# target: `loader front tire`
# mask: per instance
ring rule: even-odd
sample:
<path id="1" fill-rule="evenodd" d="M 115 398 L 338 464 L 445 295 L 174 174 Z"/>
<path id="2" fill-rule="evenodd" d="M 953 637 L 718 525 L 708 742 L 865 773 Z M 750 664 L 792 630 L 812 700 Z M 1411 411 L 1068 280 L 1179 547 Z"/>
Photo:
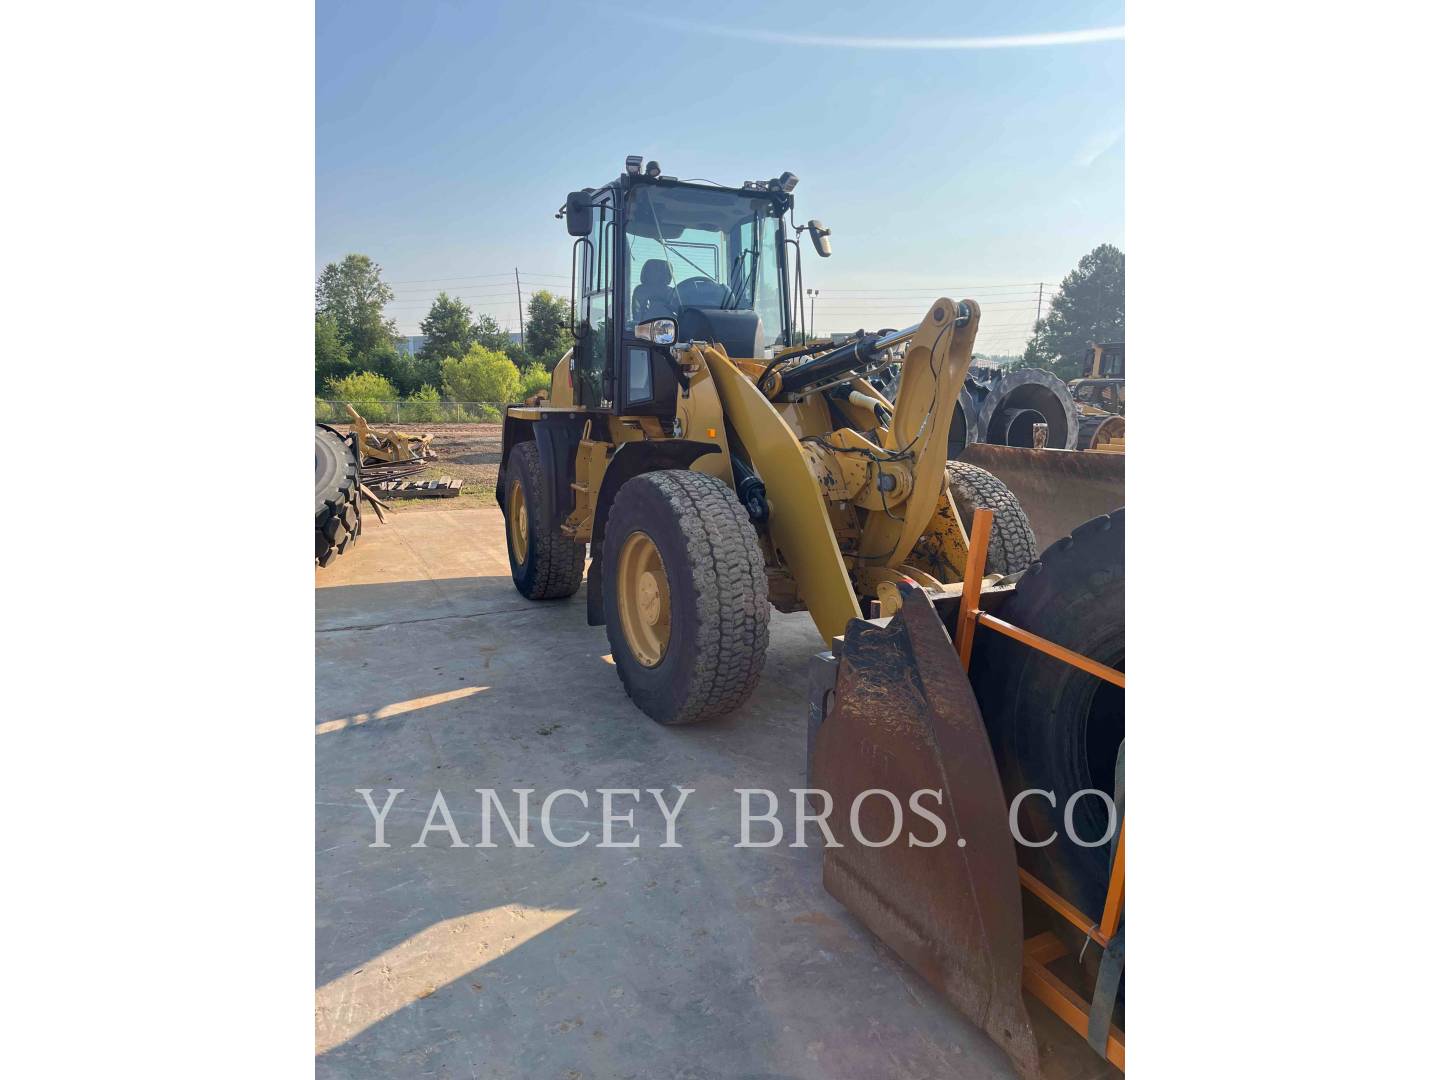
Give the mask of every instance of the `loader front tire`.
<path id="1" fill-rule="evenodd" d="M 316 563 L 325 568 L 358 537 L 361 531 L 359 466 L 349 443 L 334 431 L 317 425 L 315 432 Z"/>
<path id="2" fill-rule="evenodd" d="M 573 596 L 583 580 L 585 546 L 563 535 L 557 521 L 546 527 L 543 509 L 545 488 L 538 448 L 532 440 L 517 444 L 510 452 L 505 470 L 502 504 L 506 527 L 506 546 L 515 587 L 520 594 L 530 600 L 560 599 Z"/>
<path id="3" fill-rule="evenodd" d="M 1018 500 L 999 478 L 985 470 L 968 463 L 951 460 L 946 465 L 947 483 L 961 521 L 968 535 L 971 531 L 976 508 L 987 508 L 993 512 L 992 529 L 987 557 L 986 573 L 1011 574 L 1025 570 L 1037 558 L 1037 545 L 1032 526 Z"/>
<path id="4" fill-rule="evenodd" d="M 760 676 L 768 644 L 769 603 L 763 556 L 750 517 L 731 490 L 716 477 L 685 470 L 660 470 L 631 478 L 617 492 L 605 529 L 602 575 L 605 622 L 614 662 L 627 693 L 642 711 L 661 724 L 682 725 L 715 719 L 736 710 L 752 692 Z"/>

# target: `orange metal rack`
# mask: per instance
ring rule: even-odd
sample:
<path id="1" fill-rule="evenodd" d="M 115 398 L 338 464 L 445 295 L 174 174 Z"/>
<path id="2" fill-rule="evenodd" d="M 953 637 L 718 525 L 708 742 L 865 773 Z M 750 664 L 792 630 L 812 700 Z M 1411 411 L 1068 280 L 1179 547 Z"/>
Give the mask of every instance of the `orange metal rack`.
<path id="1" fill-rule="evenodd" d="M 961 663 L 968 670 L 977 627 L 982 625 L 1124 689 L 1125 674 L 1015 626 L 980 609 L 979 601 L 993 518 L 990 509 L 975 510 L 962 588 L 962 600 L 955 642 Z M 1048 967 L 1070 951 L 1052 932 L 1043 932 L 1024 941 L 1023 986 L 1080 1035 L 1087 1037 L 1091 1004 Z M 1124 904 L 1124 821 L 1122 816 L 1104 907 L 1098 920 L 1092 919 L 1033 875 L 1020 869 L 1021 885 L 1105 951 L 1111 947 L 1120 925 Z M 1125 1057 L 1124 1032 L 1112 1024 L 1106 1040 L 1105 1058 L 1123 1071 Z"/>

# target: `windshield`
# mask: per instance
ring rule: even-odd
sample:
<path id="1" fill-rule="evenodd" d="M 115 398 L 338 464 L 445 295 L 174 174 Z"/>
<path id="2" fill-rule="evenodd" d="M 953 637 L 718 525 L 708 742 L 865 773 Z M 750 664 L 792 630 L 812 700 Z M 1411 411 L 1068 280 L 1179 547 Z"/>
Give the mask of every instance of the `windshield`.
<path id="1" fill-rule="evenodd" d="M 728 191 L 644 186 L 632 191 L 626 222 L 628 307 L 626 329 L 653 318 L 677 316 L 681 306 L 752 310 L 760 315 L 763 341 L 768 345 L 786 345 L 779 246 L 780 211 L 769 197 L 751 197 Z"/>

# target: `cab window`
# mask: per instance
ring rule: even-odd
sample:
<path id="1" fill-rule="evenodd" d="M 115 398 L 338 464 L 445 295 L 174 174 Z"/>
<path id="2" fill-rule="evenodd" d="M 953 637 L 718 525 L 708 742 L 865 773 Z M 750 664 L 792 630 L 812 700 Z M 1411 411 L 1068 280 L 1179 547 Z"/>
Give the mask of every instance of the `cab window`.
<path id="1" fill-rule="evenodd" d="M 611 301 L 613 229 L 613 208 L 605 200 L 595 206 L 592 229 L 586 244 L 582 294 L 576 319 L 583 321 L 585 331 L 575 346 L 575 385 L 578 403 L 596 409 L 606 405 L 607 370 L 611 353 Z"/>

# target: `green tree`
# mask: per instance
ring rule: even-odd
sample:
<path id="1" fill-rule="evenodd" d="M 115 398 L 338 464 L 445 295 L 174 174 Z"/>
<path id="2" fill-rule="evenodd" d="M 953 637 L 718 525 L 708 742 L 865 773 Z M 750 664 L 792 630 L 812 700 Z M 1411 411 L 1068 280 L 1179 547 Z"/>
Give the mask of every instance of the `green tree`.
<path id="1" fill-rule="evenodd" d="M 548 392 L 551 386 L 551 371 L 538 363 L 525 368 L 521 373 L 519 394 L 522 400 L 528 398 L 543 389 Z"/>
<path id="2" fill-rule="evenodd" d="M 494 351 L 506 351 L 512 343 L 509 332 L 501 328 L 493 316 L 481 314 L 474 324 L 474 342 Z"/>
<path id="3" fill-rule="evenodd" d="M 1045 319 L 1036 324 L 1036 333 L 1026 349 L 1024 359 L 1028 365 L 1046 367 L 1065 381 L 1083 375 L 1089 355 L 1089 343 L 1124 340 L 1124 294 L 1125 262 L 1123 252 L 1111 244 L 1102 244 L 1081 259 L 1076 269 L 1064 278 Z"/>
<path id="4" fill-rule="evenodd" d="M 434 386 L 439 380 L 439 363 L 427 363 L 398 349 L 394 343 L 388 342 L 373 350 L 354 364 L 355 368 L 383 376 L 393 384 L 402 396 L 409 395 L 427 382 Z"/>
<path id="5" fill-rule="evenodd" d="M 440 392 L 434 386 L 424 385 L 406 399 L 400 410 L 402 421 L 409 422 L 432 423 L 441 420 L 442 409 Z"/>
<path id="6" fill-rule="evenodd" d="M 325 397 L 350 404 L 368 421 L 394 419 L 392 403 L 400 398 L 396 388 L 388 379 L 374 372 L 356 372 L 327 382 Z"/>
<path id="7" fill-rule="evenodd" d="M 427 339 L 417 354 L 422 360 L 439 362 L 446 358 L 463 356 L 476 341 L 478 329 L 469 306 L 442 291 L 434 301 L 428 315 L 420 322 L 420 329 Z"/>
<path id="8" fill-rule="evenodd" d="M 535 362 L 524 346 L 517 342 L 507 341 L 501 351 L 508 357 L 518 370 L 525 368 Z"/>
<path id="9" fill-rule="evenodd" d="M 325 385 L 329 380 L 341 377 L 352 370 L 349 356 L 339 333 L 338 325 L 333 318 L 318 312 L 315 317 L 315 383 L 317 395 L 323 393 Z"/>
<path id="10" fill-rule="evenodd" d="M 317 312 L 327 315 L 335 321 L 341 338 L 355 367 L 368 368 L 369 357 L 388 346 L 392 350 L 396 329 L 394 321 L 385 317 L 384 308 L 394 297 L 393 290 L 381 280 L 381 268 L 366 255 L 348 254 L 341 262 L 328 264 L 317 279 L 315 298 Z"/>
<path id="11" fill-rule="evenodd" d="M 446 358 L 442 363 L 442 386 L 446 397 L 453 401 L 499 403 L 513 403 L 519 398 L 520 376 L 513 363 L 503 354 L 475 344 L 462 358 Z"/>
<path id="12" fill-rule="evenodd" d="M 560 298 L 545 290 L 540 290 L 532 294 L 528 306 L 528 314 L 525 329 L 525 348 L 529 355 L 549 367 L 572 345 L 573 339 L 570 331 L 571 315 L 569 302 Z"/>

